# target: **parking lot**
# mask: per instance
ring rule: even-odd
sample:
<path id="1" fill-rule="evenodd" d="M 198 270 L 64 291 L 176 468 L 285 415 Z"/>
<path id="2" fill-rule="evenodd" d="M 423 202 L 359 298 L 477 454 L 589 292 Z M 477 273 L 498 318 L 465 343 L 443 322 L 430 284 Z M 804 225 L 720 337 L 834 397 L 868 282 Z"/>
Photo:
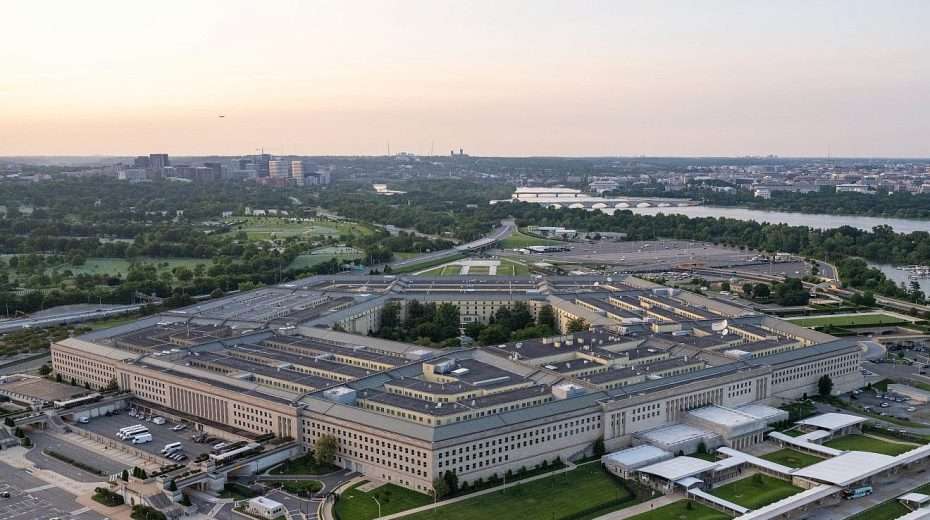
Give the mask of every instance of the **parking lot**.
<path id="1" fill-rule="evenodd" d="M 50 470 L 80 482 L 97 482 L 105 479 L 106 477 L 85 470 L 46 454 L 46 450 L 53 451 L 108 474 L 113 474 L 121 471 L 126 468 L 127 464 L 115 459 L 84 448 L 78 444 L 58 437 L 54 437 L 42 431 L 37 431 L 30 434 L 35 447 L 26 454 L 26 458 L 35 464 L 37 468 Z M 74 433 L 65 435 L 77 442 L 80 438 Z"/>
<path id="2" fill-rule="evenodd" d="M 45 520 L 53 518 L 89 520 L 103 520 L 103 516 L 78 504 L 72 495 L 30 475 L 27 471 L 17 469 L 4 463 L 0 463 L 0 492 L 9 492 L 10 498 L 0 498 L 0 518 L 7 520 Z"/>
<path id="3" fill-rule="evenodd" d="M 681 240 L 659 240 L 655 241 L 645 241 L 577 243 L 568 244 L 571 250 L 566 252 L 520 255 L 524 257 L 537 258 L 541 261 L 548 261 L 590 264 L 608 264 L 632 271 L 641 270 L 646 271 L 669 270 L 681 264 L 700 263 L 708 267 L 750 264 L 754 253 L 707 243 Z M 515 256 L 514 252 L 506 255 Z"/>
<path id="4" fill-rule="evenodd" d="M 193 432 L 189 428 L 179 431 L 173 431 L 172 427 L 177 423 L 166 422 L 163 426 L 138 418 L 132 417 L 124 412 L 119 415 L 113 416 L 104 416 L 93 418 L 87 424 L 78 424 L 74 426 L 100 435 L 121 444 L 157 455 L 161 455 L 161 451 L 166 444 L 180 442 L 183 447 L 183 452 L 190 458 L 184 463 L 189 463 L 202 453 L 209 453 L 211 446 L 205 443 L 195 443 L 192 439 Z M 122 428 L 137 424 L 142 424 L 147 427 L 152 435 L 152 442 L 140 444 L 133 444 L 129 441 L 120 441 L 115 434 Z"/>
<path id="5" fill-rule="evenodd" d="M 878 398 L 878 392 L 866 390 L 855 396 L 858 405 L 865 407 L 871 407 L 871 411 L 882 416 L 887 416 L 899 418 L 909 418 L 924 407 L 911 402 L 902 396 L 895 396 L 890 394 L 880 393 L 886 398 Z"/>

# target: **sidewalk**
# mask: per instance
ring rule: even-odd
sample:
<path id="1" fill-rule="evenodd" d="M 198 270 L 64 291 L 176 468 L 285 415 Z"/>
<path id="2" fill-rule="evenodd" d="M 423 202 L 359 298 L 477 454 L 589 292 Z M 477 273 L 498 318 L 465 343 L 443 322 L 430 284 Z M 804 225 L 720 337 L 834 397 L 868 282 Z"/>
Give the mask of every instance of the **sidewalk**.
<path id="1" fill-rule="evenodd" d="M 29 461 L 25 456 L 28 450 L 22 447 L 14 447 L 0 450 L 0 460 L 15 468 L 27 470 L 35 477 L 64 490 L 72 495 L 79 496 L 93 493 L 94 488 L 107 485 L 105 481 L 87 483 L 83 482 L 79 482 L 49 470 L 37 469 L 33 462 Z"/>
<path id="2" fill-rule="evenodd" d="M 628 507 L 597 517 L 593 520 L 619 520 L 628 518 L 657 509 L 661 507 L 685 499 L 678 495 L 662 495 L 660 497 Z"/>
<path id="3" fill-rule="evenodd" d="M 159 469 L 160 466 L 139 457 L 135 456 L 117 448 L 108 448 L 92 440 L 75 433 L 68 433 L 46 432 L 48 436 L 64 442 L 72 444 L 88 450 L 110 459 L 117 461 L 128 467 L 137 466 L 150 472 Z"/>

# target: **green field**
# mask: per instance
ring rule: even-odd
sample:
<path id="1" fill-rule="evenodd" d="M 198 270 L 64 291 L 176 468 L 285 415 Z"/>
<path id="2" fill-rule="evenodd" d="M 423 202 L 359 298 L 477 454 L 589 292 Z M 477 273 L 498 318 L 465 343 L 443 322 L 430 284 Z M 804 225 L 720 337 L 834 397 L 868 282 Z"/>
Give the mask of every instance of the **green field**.
<path id="1" fill-rule="evenodd" d="M 783 449 L 761 456 L 760 458 L 786 466 L 793 468 L 803 468 L 823 461 L 824 459 L 802 452 L 790 449 Z"/>
<path id="2" fill-rule="evenodd" d="M 313 222 L 291 222 L 288 218 L 268 217 L 246 217 L 237 218 L 231 232 L 235 233 L 245 232 L 249 240 L 264 240 L 277 239 L 300 236 L 305 238 L 320 237 L 338 237 L 342 235 L 367 235 L 373 232 L 372 228 L 366 225 L 348 222 L 325 221 Z"/>
<path id="3" fill-rule="evenodd" d="M 81 274 L 98 275 L 107 274 L 116 276 L 121 275 L 125 278 L 131 264 L 130 260 L 122 258 L 88 258 L 82 266 L 76 266 L 64 265 L 57 269 L 61 271 L 69 270 L 75 275 Z M 134 262 L 155 265 L 159 271 L 170 271 L 176 267 L 182 266 L 193 269 L 200 264 L 209 266 L 213 262 L 209 259 L 185 258 L 157 258 L 139 257 Z"/>
<path id="4" fill-rule="evenodd" d="M 350 488 L 341 494 L 334 506 L 336 517 L 340 520 L 369 520 L 378 517 L 380 504 L 380 511 L 382 516 L 396 513 L 432 503 L 432 497 L 392 484 L 385 484 L 367 493 L 356 489 L 364 483 L 360 483 Z"/>
<path id="5" fill-rule="evenodd" d="M 896 519 L 910 512 L 910 510 L 902 504 L 895 498 L 871 508 L 849 518 L 848 520 L 891 520 Z"/>
<path id="6" fill-rule="evenodd" d="M 761 474 L 751 476 L 714 489 L 710 493 L 718 497 L 751 509 L 757 509 L 802 491 L 788 482 Z"/>
<path id="7" fill-rule="evenodd" d="M 508 276 L 526 276 L 530 274 L 528 266 L 522 263 L 517 262 L 502 258 L 500 260 L 501 263 L 497 270 L 497 275 Z"/>
<path id="8" fill-rule="evenodd" d="M 525 234 L 519 231 L 516 231 L 509 237 L 503 240 L 499 243 L 499 247 L 506 249 L 518 249 L 536 245 L 554 245 L 565 244 L 565 242 L 541 238 Z"/>
<path id="9" fill-rule="evenodd" d="M 859 327 L 883 325 L 892 325 L 908 323 L 906 320 L 893 316 L 881 313 L 862 313 L 862 314 L 843 316 L 827 316 L 793 319 L 789 319 L 790 322 L 800 326 L 809 327 L 824 327 L 828 326 L 843 327 Z"/>
<path id="10" fill-rule="evenodd" d="M 686 500 L 681 500 L 654 510 L 631 517 L 627 520 L 729 520 L 730 516 L 703 505 Z M 690 510 L 688 506 L 689 502 L 691 503 Z"/>
<path id="11" fill-rule="evenodd" d="M 880 440 L 862 435 L 848 435 L 830 441 L 825 444 L 826 446 L 840 450 L 873 452 L 893 456 L 912 450 L 916 446 L 909 444 L 897 444 Z"/>
<path id="12" fill-rule="evenodd" d="M 361 258 L 362 254 L 333 254 L 329 255 L 321 254 L 305 255 L 298 255 L 288 266 L 289 269 L 299 269 L 311 267 L 328 261 L 334 258 L 339 261 L 348 260 L 356 260 Z"/>
<path id="13" fill-rule="evenodd" d="M 404 519 L 413 520 L 477 520 L 513 518 L 517 516 L 528 519 L 559 519 L 603 507 L 592 517 L 631 505 L 636 502 L 635 498 L 620 481 L 609 475 L 597 464 L 587 464 L 565 473 L 555 475 L 451 504 L 437 509 L 414 514 Z"/>

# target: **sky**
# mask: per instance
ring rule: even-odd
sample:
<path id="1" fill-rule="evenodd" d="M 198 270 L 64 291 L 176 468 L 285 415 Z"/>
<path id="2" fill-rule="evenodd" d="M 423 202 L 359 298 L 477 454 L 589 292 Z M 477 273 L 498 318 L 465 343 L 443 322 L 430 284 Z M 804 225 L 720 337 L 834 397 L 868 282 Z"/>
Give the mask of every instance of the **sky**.
<path id="1" fill-rule="evenodd" d="M 156 2 L 0 0 L 0 155 L 134 155 L 161 152 L 177 155 L 248 154 L 258 149 L 280 154 L 378 155 L 401 152 L 446 154 L 452 149 L 483 156 L 602 156 L 609 155 L 740 156 L 747 155 L 928 157 L 930 147 L 930 1 L 703 0 L 697 1 L 468 0 L 462 1 L 162 0 Z"/>

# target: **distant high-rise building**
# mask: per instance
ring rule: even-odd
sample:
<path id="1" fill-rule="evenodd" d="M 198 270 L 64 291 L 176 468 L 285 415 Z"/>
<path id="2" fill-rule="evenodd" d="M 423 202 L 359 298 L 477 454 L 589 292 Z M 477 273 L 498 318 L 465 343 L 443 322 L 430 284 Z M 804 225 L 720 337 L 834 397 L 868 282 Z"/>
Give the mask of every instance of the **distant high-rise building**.
<path id="1" fill-rule="evenodd" d="M 281 178 L 286 177 L 288 172 L 287 166 L 284 160 L 279 159 L 275 159 L 268 162 L 268 176 L 275 178 Z"/>
<path id="2" fill-rule="evenodd" d="M 150 158 L 147 156 L 139 156 L 134 159 L 133 164 L 133 168 L 141 169 L 145 169 L 149 168 L 150 164 Z"/>
<path id="3" fill-rule="evenodd" d="M 293 179 L 303 179 L 304 175 L 304 166 L 302 161 L 298 160 L 292 160 L 290 163 L 290 177 Z"/>
<path id="4" fill-rule="evenodd" d="M 253 162 L 255 166 L 256 177 L 267 177 L 270 175 L 269 164 L 272 157 L 268 154 L 262 154 L 254 157 Z"/>
<path id="5" fill-rule="evenodd" d="M 220 180 L 223 176 L 223 167 L 221 163 L 217 162 L 205 162 L 204 167 L 209 169 L 210 173 L 210 177 L 214 180 Z"/>
<path id="6" fill-rule="evenodd" d="M 152 169 L 157 171 L 168 166 L 170 166 L 170 162 L 168 154 L 150 154 L 149 159 L 149 167 Z"/>

